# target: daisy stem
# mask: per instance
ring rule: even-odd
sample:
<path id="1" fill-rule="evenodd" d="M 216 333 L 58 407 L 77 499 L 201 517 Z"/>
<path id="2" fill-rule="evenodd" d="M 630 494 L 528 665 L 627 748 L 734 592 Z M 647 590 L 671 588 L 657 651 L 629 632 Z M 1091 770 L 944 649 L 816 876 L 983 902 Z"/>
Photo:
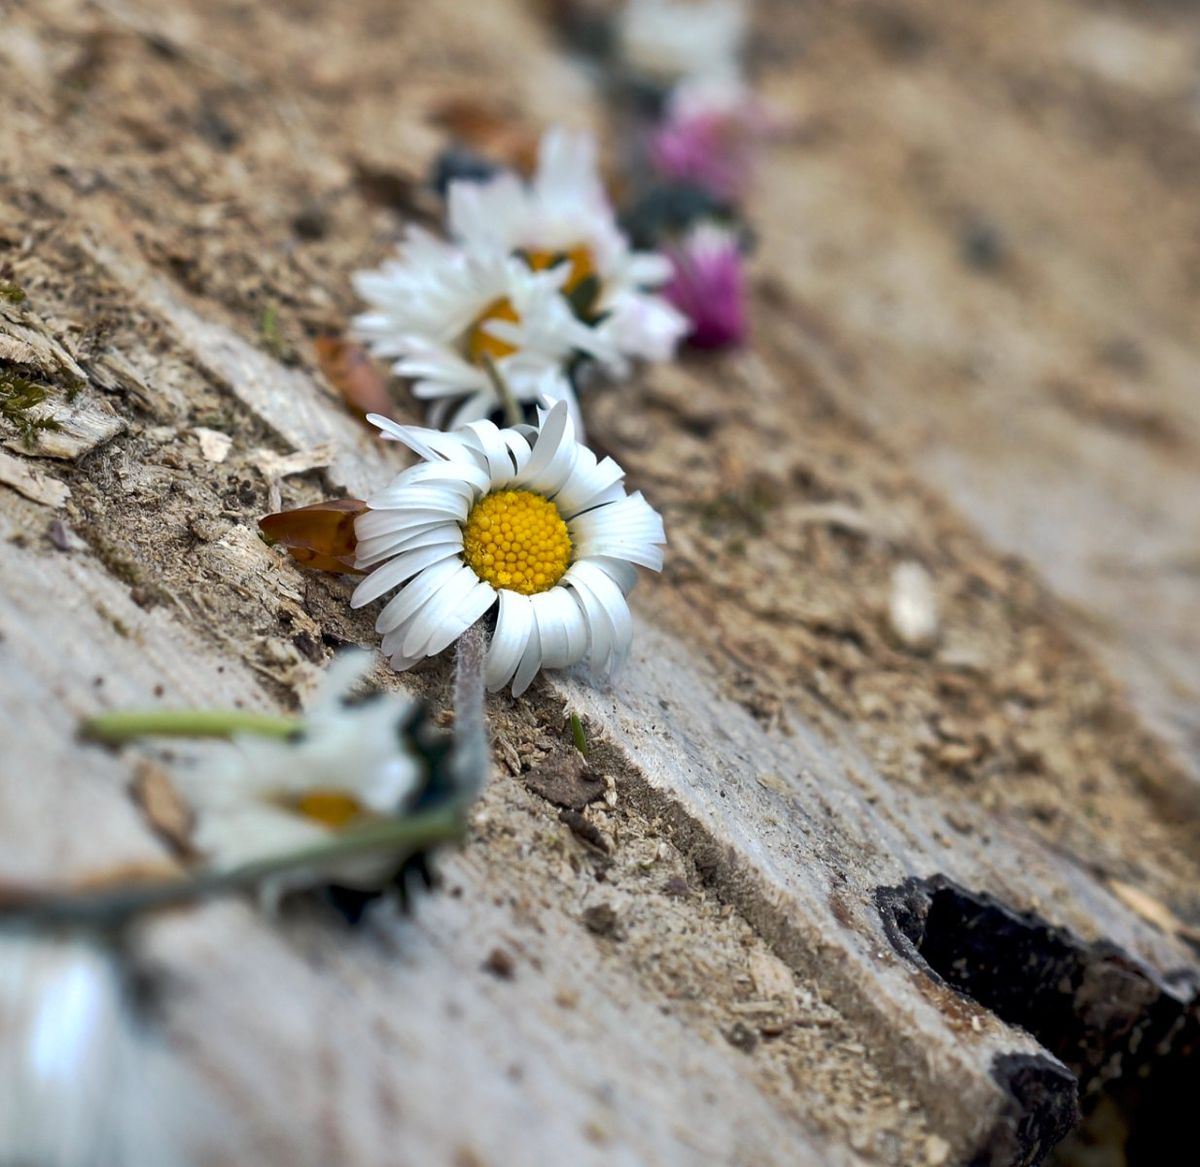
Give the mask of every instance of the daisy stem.
<path id="1" fill-rule="evenodd" d="M 329 842 L 268 857 L 225 870 L 202 871 L 189 878 L 123 883 L 107 888 L 72 891 L 0 889 L 0 922 L 8 920 L 29 925 L 83 925 L 101 928 L 119 926 L 142 913 L 254 887 L 269 877 L 300 869 L 320 869 L 332 863 L 379 852 L 395 852 L 398 862 L 418 851 L 459 837 L 463 830 L 463 801 L 436 810 L 373 823 L 345 832 Z"/>
<path id="2" fill-rule="evenodd" d="M 481 791 L 486 781 L 490 766 L 490 752 L 484 703 L 484 636 L 481 622 L 477 621 L 460 637 L 457 647 L 455 670 L 455 737 L 454 764 L 461 791 L 473 797 Z"/>
<path id="3" fill-rule="evenodd" d="M 228 738 L 237 733 L 246 733 L 266 737 L 287 738 L 304 728 L 301 718 L 233 710 L 137 710 L 109 712 L 86 720 L 81 724 L 80 734 L 87 739 L 116 745 L 137 737 L 154 735 L 179 737 Z"/>
<path id="4" fill-rule="evenodd" d="M 503 405 L 504 413 L 507 425 L 514 426 L 521 424 L 524 419 L 519 405 L 510 387 L 504 378 L 490 354 L 485 352 L 481 354 L 485 369 Z"/>

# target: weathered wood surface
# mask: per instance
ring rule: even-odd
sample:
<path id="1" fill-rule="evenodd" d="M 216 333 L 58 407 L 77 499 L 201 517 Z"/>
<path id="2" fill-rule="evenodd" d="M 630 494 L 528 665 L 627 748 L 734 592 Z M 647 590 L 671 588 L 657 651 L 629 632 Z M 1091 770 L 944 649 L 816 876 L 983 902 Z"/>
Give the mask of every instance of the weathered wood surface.
<path id="1" fill-rule="evenodd" d="M 761 63 L 766 90 L 800 117 L 800 133 L 777 148 L 751 210 L 762 236 L 749 352 L 657 370 L 584 402 L 593 436 L 665 512 L 673 545 L 666 574 L 637 592 L 639 636 L 631 666 L 611 689 L 574 677 L 540 683 L 525 702 L 491 699 L 497 770 L 464 852 L 446 863 L 447 887 L 407 921 L 385 917 L 354 933 L 305 913 L 270 922 L 242 903 L 214 906 L 153 924 L 144 942 L 165 981 L 163 1038 L 191 1102 L 185 1138 L 192 1161 L 211 1163 L 1035 1163 L 1075 1090 L 1056 1052 L 1092 1083 L 1154 1017 L 1186 1011 L 1198 983 L 1195 663 L 1197 426 L 1194 256 L 1156 233 L 1194 242 L 1197 212 L 1184 196 L 1199 135 L 1188 95 L 1200 29 L 1186 10 L 1033 3 L 993 28 L 982 13 L 913 0 L 899 5 L 761 6 Z M 345 414 L 315 373 L 308 337 L 354 310 L 347 275 L 383 255 L 405 218 L 354 177 L 366 168 L 416 181 L 443 142 L 429 118 L 447 94 L 476 93 L 535 129 L 555 118 L 605 129 L 595 94 L 530 6 L 340 5 L 46 3 L 0 6 L 0 274 L 28 294 L 0 316 L 0 340 L 94 425 L 47 458 L 9 442 L 0 469 L 0 863 L 6 876 L 48 876 L 164 856 L 124 791 L 136 762 L 76 742 L 79 716 L 132 703 L 289 705 L 308 692 L 332 645 L 372 642 L 369 615 L 349 613 L 344 582 L 306 575 L 258 541 L 253 524 L 277 489 L 289 505 L 370 488 L 401 464 Z M 1085 983 L 1048 1006 L 1043 1042 L 930 976 L 903 935 L 944 880 L 979 897 L 973 933 L 987 933 L 986 896 L 1071 932 Z M 941 615 L 936 645 L 912 653 L 890 633 L 886 612 L 895 567 L 915 560 L 931 573 Z M 605 795 L 563 821 L 573 758 L 562 730 L 567 707 L 585 715 Z M 381 680 L 448 700 L 446 666 Z M 1062 1035 L 1075 1017 L 1099 1052 L 1082 1056 Z M 1012 969 L 1013 998 L 1056 995 Z M 959 942 L 930 923 L 925 952 Z M 233 439 L 217 462 L 211 432 Z"/>
<path id="2" fill-rule="evenodd" d="M 996 544 L 1032 561 L 1051 585 L 1081 608 L 1077 629 L 1129 685 L 1141 708 L 1196 776 L 1200 751 L 1200 628 L 1196 616 L 1200 508 L 1188 503 L 1200 494 L 1200 368 L 1196 346 L 1196 184 L 1200 169 L 1200 129 L 1195 106 L 1197 17 L 1190 5 L 1011 3 L 990 27 L 968 14 L 928 0 L 854 21 L 837 12 L 789 15 L 814 48 L 805 68 L 787 77 L 788 97 L 810 113 L 814 139 L 774 153 L 758 209 L 772 242 L 772 272 L 818 316 L 820 337 L 850 364 L 829 384 L 841 407 L 867 419 Z M 790 229 L 796 221 L 820 226 L 819 232 Z"/>

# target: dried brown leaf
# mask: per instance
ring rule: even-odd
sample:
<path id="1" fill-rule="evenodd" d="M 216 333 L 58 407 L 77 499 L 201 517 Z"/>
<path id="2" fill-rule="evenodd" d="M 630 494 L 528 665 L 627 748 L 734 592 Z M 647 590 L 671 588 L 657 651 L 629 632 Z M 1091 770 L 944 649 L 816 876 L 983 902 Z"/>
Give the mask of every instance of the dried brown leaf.
<path id="1" fill-rule="evenodd" d="M 190 857 L 193 853 L 190 841 L 193 819 L 190 809 L 175 787 L 166 771 L 156 763 L 148 760 L 139 763 L 130 786 L 130 794 L 143 813 L 151 827 L 180 855 Z"/>
<path id="2" fill-rule="evenodd" d="M 308 506 L 266 515 L 259 520 L 259 527 L 270 543 L 283 547 L 293 559 L 309 568 L 341 574 L 363 574 L 354 567 L 356 546 L 355 519 L 366 511 L 366 503 L 356 498 L 326 501 Z"/>
<path id="3" fill-rule="evenodd" d="M 343 338 L 328 336 L 314 340 L 314 347 L 322 373 L 330 384 L 357 416 L 364 418 L 369 413 L 377 413 L 389 418 L 395 417 L 395 406 L 388 389 L 385 375 L 363 348 Z"/>

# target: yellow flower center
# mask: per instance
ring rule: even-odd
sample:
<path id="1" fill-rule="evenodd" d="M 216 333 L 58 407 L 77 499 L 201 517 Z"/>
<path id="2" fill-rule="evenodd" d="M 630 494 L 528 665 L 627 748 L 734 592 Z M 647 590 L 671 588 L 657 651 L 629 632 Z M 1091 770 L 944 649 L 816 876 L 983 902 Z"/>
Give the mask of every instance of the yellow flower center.
<path id="1" fill-rule="evenodd" d="M 572 292 L 586 279 L 596 273 L 590 249 L 581 244 L 566 250 L 526 250 L 522 253 L 529 267 L 534 270 L 544 270 L 565 261 L 570 265 L 569 274 L 562 288 L 563 292 L 568 295 Z"/>
<path id="2" fill-rule="evenodd" d="M 293 805 L 295 812 L 325 827 L 335 830 L 340 830 L 356 819 L 367 813 L 361 803 L 351 795 L 339 790 L 314 790 L 297 797 Z"/>
<path id="3" fill-rule="evenodd" d="M 494 301 L 476 318 L 467 331 L 464 347 L 468 358 L 477 365 L 482 364 L 485 354 L 496 362 L 517 351 L 517 346 L 492 336 L 485 328 L 492 321 L 520 322 L 520 316 L 508 298 L 504 297 Z M 544 270 L 566 261 L 571 266 L 562 290 L 568 297 L 586 280 L 595 273 L 591 252 L 585 245 L 578 245 L 567 250 L 526 250 L 519 252 L 532 270 Z M 590 309 L 590 304 L 583 309 Z"/>
<path id="4" fill-rule="evenodd" d="M 489 322 L 499 320 L 513 322 L 519 322 L 520 317 L 508 298 L 501 298 L 490 304 L 471 326 L 467 334 L 466 343 L 467 356 L 476 364 L 482 364 L 484 353 L 496 361 L 517 351 L 515 346 L 497 338 L 485 331 L 485 327 Z"/>
<path id="5" fill-rule="evenodd" d="M 554 504 L 542 496 L 523 490 L 505 490 L 486 495 L 471 509 L 464 527 L 464 559 L 480 578 L 498 589 L 507 589 L 528 595 L 548 590 L 558 582 L 569 565 L 572 547 L 566 525 Z"/>

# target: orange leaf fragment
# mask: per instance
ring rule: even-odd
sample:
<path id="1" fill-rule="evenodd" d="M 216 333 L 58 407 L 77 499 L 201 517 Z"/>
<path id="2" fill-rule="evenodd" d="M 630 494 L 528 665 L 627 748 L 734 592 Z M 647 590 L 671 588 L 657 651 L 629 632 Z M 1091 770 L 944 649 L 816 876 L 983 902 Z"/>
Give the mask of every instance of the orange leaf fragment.
<path id="1" fill-rule="evenodd" d="M 192 814 L 187 804 L 173 784 L 168 773 L 155 762 L 143 760 L 136 766 L 129 793 L 142 811 L 152 828 L 171 845 L 176 852 L 187 857 L 196 857 L 190 845 Z"/>
<path id="2" fill-rule="evenodd" d="M 390 418 L 394 417 L 395 406 L 387 388 L 385 375 L 363 348 L 342 338 L 328 336 L 317 338 L 313 343 L 319 365 L 323 374 L 353 412 L 362 417 L 369 413 L 378 413 Z"/>
<path id="3" fill-rule="evenodd" d="M 267 515 L 259 520 L 260 529 L 271 544 L 284 547 L 294 560 L 312 569 L 342 574 L 366 574 L 354 568 L 356 548 L 355 520 L 367 510 L 366 502 L 355 499 L 338 499 Z"/>
<path id="4" fill-rule="evenodd" d="M 430 121 L 476 152 L 494 158 L 525 174 L 530 174 L 535 170 L 538 156 L 538 134 L 510 109 L 499 108 L 471 97 L 453 97 L 440 102 L 430 111 Z"/>

